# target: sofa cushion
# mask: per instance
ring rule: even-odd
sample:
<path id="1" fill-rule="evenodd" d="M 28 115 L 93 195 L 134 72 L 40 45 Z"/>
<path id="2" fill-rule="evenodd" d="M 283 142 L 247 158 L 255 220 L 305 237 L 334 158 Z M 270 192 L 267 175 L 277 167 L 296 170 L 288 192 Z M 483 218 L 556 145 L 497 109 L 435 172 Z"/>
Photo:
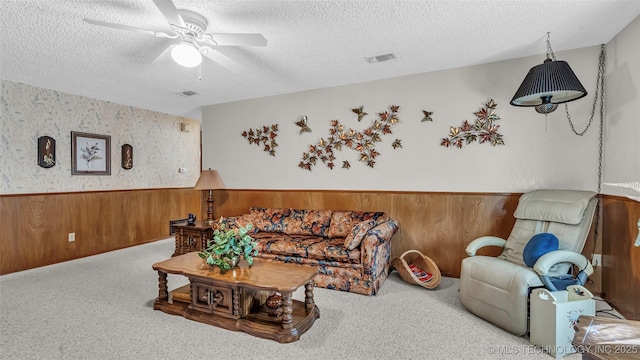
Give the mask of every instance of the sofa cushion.
<path id="1" fill-rule="evenodd" d="M 374 212 L 352 211 L 333 211 L 327 236 L 330 238 L 341 237 L 347 237 L 350 233 L 353 225 L 364 220 L 375 219 L 377 224 L 385 222 L 389 220 L 389 216 L 383 212 Z"/>
<path id="2" fill-rule="evenodd" d="M 329 239 L 311 235 L 290 235 L 264 232 L 256 234 L 255 238 L 258 244 L 258 253 L 263 255 L 268 254 L 275 255 L 299 257 L 303 258 L 334 262 L 353 263 L 353 264 L 360 263 L 360 249 L 348 250 L 343 246 L 344 242 L 343 238 Z"/>
<path id="3" fill-rule="evenodd" d="M 290 214 L 291 209 L 275 208 L 252 207 L 249 213 L 254 215 L 254 226 L 258 231 L 273 232 L 284 232 L 285 226 L 285 220 Z"/>
<path id="4" fill-rule="evenodd" d="M 345 239 L 344 243 L 344 247 L 348 250 L 352 250 L 358 247 L 366 234 L 369 230 L 376 226 L 376 219 L 369 219 L 355 224 L 352 228 L 349 234 Z"/>
<path id="5" fill-rule="evenodd" d="M 352 226 L 352 219 L 351 215 L 352 211 L 334 211 L 332 214 L 328 235 L 329 238 L 343 237 L 343 238 L 347 236 L 351 230 Z"/>
<path id="6" fill-rule="evenodd" d="M 294 235 L 313 235 L 321 237 L 327 237 L 329 227 L 331 219 L 332 211 L 330 210 L 305 210 L 291 209 L 290 214 L 284 221 L 285 226 L 284 231 L 285 234 Z"/>
<path id="7" fill-rule="evenodd" d="M 332 278 L 345 279 L 354 279 L 354 281 L 361 281 L 362 277 L 363 268 L 362 264 L 356 263 L 329 261 L 314 259 L 310 259 L 296 256 L 259 253 L 257 257 L 267 259 L 281 261 L 285 263 L 301 264 L 316 267 L 318 270 L 318 275 L 327 275 Z M 314 281 L 316 287 L 325 287 L 317 282 L 318 278 L 317 276 Z"/>

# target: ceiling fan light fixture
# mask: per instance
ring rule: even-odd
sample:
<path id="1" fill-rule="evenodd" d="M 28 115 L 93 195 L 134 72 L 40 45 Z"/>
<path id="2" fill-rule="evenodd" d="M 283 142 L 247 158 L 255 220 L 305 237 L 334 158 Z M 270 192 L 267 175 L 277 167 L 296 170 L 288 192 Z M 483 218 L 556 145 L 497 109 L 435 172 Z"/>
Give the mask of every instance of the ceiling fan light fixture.
<path id="1" fill-rule="evenodd" d="M 197 48 L 192 44 L 186 41 L 184 41 L 174 47 L 171 51 L 171 56 L 174 61 L 180 65 L 184 67 L 191 68 L 200 65 L 202 61 L 202 56 Z"/>

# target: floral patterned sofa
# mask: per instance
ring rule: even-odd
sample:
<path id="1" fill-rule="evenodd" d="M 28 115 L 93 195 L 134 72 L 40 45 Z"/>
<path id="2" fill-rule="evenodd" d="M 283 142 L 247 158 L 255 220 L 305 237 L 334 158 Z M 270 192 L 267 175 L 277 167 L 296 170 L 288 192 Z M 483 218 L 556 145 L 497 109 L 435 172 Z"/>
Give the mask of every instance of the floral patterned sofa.
<path id="1" fill-rule="evenodd" d="M 398 229 L 398 223 L 383 212 L 315 210 L 252 207 L 248 214 L 223 219 L 228 228 L 252 226 L 252 235 L 258 243 L 258 253 L 257 257 L 291 263 L 318 266 L 318 274 L 314 279 L 316 286 L 374 296 L 390 272 L 391 239 Z"/>

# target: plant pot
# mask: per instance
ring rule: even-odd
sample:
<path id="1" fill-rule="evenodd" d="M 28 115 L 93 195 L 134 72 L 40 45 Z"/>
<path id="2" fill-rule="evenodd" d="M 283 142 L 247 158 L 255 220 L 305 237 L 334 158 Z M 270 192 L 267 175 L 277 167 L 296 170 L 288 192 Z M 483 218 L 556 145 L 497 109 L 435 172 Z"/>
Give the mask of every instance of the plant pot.
<path id="1" fill-rule="evenodd" d="M 227 263 L 231 266 L 232 269 L 238 266 L 240 262 L 240 258 L 238 257 L 234 257 L 228 260 L 227 259 Z"/>

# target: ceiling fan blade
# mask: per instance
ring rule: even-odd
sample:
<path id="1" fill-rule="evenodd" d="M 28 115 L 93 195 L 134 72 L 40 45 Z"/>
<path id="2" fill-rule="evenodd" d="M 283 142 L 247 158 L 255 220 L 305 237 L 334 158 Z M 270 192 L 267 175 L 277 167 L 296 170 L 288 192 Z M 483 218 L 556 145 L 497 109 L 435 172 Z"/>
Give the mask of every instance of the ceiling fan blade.
<path id="1" fill-rule="evenodd" d="M 177 38 L 179 35 L 172 35 L 162 32 L 134 27 L 130 26 L 112 23 L 97 20 L 89 19 L 85 18 L 84 21 L 90 24 L 95 25 L 102 26 L 124 30 L 155 36 L 159 37 L 170 38 Z"/>
<path id="2" fill-rule="evenodd" d="M 249 34 L 243 33 L 239 34 L 235 33 L 210 33 L 203 35 L 203 40 L 208 42 L 214 45 L 225 46 L 267 46 L 267 41 L 262 34 Z"/>
<path id="3" fill-rule="evenodd" d="M 159 64 L 167 62 L 171 59 L 170 53 L 174 46 L 175 48 L 175 44 L 173 44 L 166 47 L 152 62 L 152 64 Z"/>
<path id="4" fill-rule="evenodd" d="M 152 0 L 159 9 L 170 24 L 179 26 L 185 29 L 186 25 L 182 17 L 175 6 L 172 1 L 168 0 Z"/>
<path id="5" fill-rule="evenodd" d="M 244 67 L 234 60 L 223 54 L 208 47 L 201 47 L 201 53 L 208 58 L 213 61 L 235 73 L 243 72 Z"/>

